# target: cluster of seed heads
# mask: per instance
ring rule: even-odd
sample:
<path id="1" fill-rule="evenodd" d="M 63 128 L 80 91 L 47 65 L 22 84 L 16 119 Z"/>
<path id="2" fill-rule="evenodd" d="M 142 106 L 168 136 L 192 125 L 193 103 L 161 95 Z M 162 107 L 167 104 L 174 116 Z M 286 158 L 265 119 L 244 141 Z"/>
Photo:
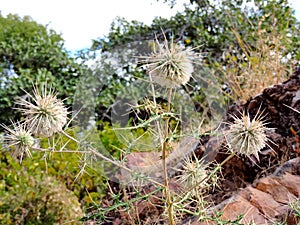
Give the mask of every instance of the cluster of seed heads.
<path id="1" fill-rule="evenodd" d="M 17 108 L 23 115 L 25 119 L 21 122 L 15 123 L 12 124 L 13 128 L 3 125 L 1 126 L 8 132 L 4 137 L 4 141 L 7 147 L 14 149 L 14 155 L 18 157 L 22 161 L 24 154 L 31 157 L 31 153 L 30 151 L 33 146 L 35 142 L 33 137 L 49 137 L 53 135 L 58 132 L 61 132 L 64 126 L 67 122 L 67 117 L 68 113 L 66 108 L 61 100 L 57 99 L 56 95 L 52 92 L 47 92 L 46 86 L 42 86 L 42 92 L 37 87 L 33 87 L 33 95 L 26 92 L 30 99 L 31 100 L 27 100 L 23 98 L 19 98 L 17 104 L 21 107 Z"/>

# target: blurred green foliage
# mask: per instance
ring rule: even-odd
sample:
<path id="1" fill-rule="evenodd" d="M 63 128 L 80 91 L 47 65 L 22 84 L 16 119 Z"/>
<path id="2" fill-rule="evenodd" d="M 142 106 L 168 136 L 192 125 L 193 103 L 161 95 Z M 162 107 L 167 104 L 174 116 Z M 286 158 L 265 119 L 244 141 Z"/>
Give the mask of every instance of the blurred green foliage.
<path id="1" fill-rule="evenodd" d="M 79 224 L 79 219 L 84 215 L 77 197 L 69 190 L 67 189 L 65 185 L 55 178 L 41 174 L 31 174 L 25 170 L 20 168 L 11 161 L 11 159 L 7 158 L 13 168 L 19 172 L 15 173 L 11 171 L 4 170 L 2 162 L 1 164 L 1 168 L 4 173 L 1 181 L 0 196 L 1 194 L 0 207 L 0 224 L 26 224 L 30 225 L 59 224 L 67 222 L 70 224 Z"/>
<path id="2" fill-rule="evenodd" d="M 101 162 L 95 161 L 91 167 L 84 167 L 84 173 L 80 173 L 82 164 L 82 153 L 60 152 L 39 152 L 33 151 L 33 159 L 25 158 L 20 165 L 18 160 L 14 159 L 6 149 L 1 149 L 0 154 L 0 224 L 60 224 L 69 220 L 75 220 L 83 216 L 83 212 L 87 212 L 89 207 L 100 203 L 106 192 L 106 177 Z M 69 151 L 76 150 L 80 151 L 77 144 L 62 135 L 58 135 L 52 140 L 43 139 L 40 143 L 40 147 L 47 148 L 50 143 L 54 143 L 55 147 L 58 151 L 62 148 Z M 111 135 L 107 135 L 100 134 L 104 140 L 105 146 L 111 146 L 108 140 L 114 140 Z M 75 136 L 73 131 L 68 131 L 68 135 Z M 80 175 L 75 182 L 75 178 L 79 173 Z M 76 224 L 76 222 L 69 224 Z"/>
<path id="3" fill-rule="evenodd" d="M 23 165 L 21 165 L 7 154 L 6 154 L 1 151 L 0 156 L 1 161 L 0 163 L 1 171 L 0 180 L 1 184 L 0 191 L 0 224 L 30 224 L 34 225 L 51 224 L 62 224 L 63 222 L 70 221 L 70 224 L 78 224 L 78 221 L 83 215 L 82 209 L 77 197 L 69 190 L 67 188 L 63 181 L 60 180 L 60 176 L 68 176 L 67 172 L 63 170 L 57 172 L 53 166 L 48 164 L 48 174 L 43 168 L 41 161 L 35 157 L 33 160 L 25 160 Z M 66 165 L 66 162 L 61 163 Z"/>
<path id="4" fill-rule="evenodd" d="M 54 88 L 58 92 L 61 99 L 66 99 L 66 103 L 71 107 L 72 97 L 75 91 L 77 81 L 85 70 L 84 66 L 77 63 L 74 58 L 70 57 L 69 52 L 64 47 L 64 41 L 61 36 L 46 26 L 40 25 L 27 16 L 22 18 L 16 15 L 9 14 L 5 17 L 0 14 L 0 112 L 0 123 L 9 123 L 9 120 L 17 120 L 19 115 L 14 108 L 13 110 L 15 98 L 26 94 L 22 90 L 32 90 L 32 83 L 46 82 Z"/>
<path id="5" fill-rule="evenodd" d="M 209 55 L 211 60 L 220 60 L 222 56 L 223 51 L 230 48 L 237 50 L 238 43 L 232 31 L 233 26 L 237 30 L 243 38 L 245 42 L 254 44 L 258 37 L 255 32 L 263 16 L 267 17 L 263 22 L 262 27 L 268 32 L 275 29 L 284 34 L 286 39 L 281 41 L 289 47 L 287 51 L 299 60 L 300 56 L 298 51 L 300 43 L 299 38 L 299 23 L 296 19 L 294 10 L 290 6 L 288 0 L 273 0 L 269 1 L 263 0 L 254 0 L 254 5 L 244 0 L 238 0 L 232 1 L 228 0 L 212 1 L 200 1 L 190 0 L 191 4 L 187 5 L 184 12 L 179 12 L 174 16 L 168 19 L 157 17 L 150 26 L 144 24 L 136 21 L 127 21 L 123 18 L 118 18 L 112 23 L 110 31 L 107 37 L 101 38 L 94 41 L 93 48 L 105 51 L 115 48 L 128 43 L 146 40 L 147 41 L 154 39 L 155 34 L 161 39 L 163 38 L 161 34 L 162 29 L 166 34 L 168 38 L 173 38 L 178 41 L 182 42 L 186 45 L 195 47 L 202 46 L 201 50 Z M 165 0 L 165 2 L 176 4 L 175 0 Z M 287 41 L 290 36 L 293 41 Z"/>
<path id="6" fill-rule="evenodd" d="M 151 44 L 156 37 L 159 41 L 163 41 L 164 37 L 162 33 L 165 33 L 167 40 L 171 39 L 187 47 L 201 47 L 195 50 L 203 53 L 203 60 L 196 65 L 194 76 L 195 79 L 191 79 L 186 88 L 192 99 L 199 99 L 198 95 L 203 96 L 203 89 L 206 95 L 214 94 L 208 98 L 215 98 L 217 91 L 222 89 L 217 84 L 219 81 L 215 77 L 223 77 L 223 71 L 230 67 L 230 60 L 223 55 L 229 52 L 237 56 L 243 56 L 245 50 L 250 54 L 256 51 L 260 37 L 267 37 L 271 33 L 280 34 L 280 45 L 283 51 L 281 56 L 286 59 L 289 69 L 294 69 L 293 62 L 300 60 L 300 32 L 299 21 L 296 20 L 295 13 L 287 0 L 257 0 L 253 1 L 239 0 L 202 1 L 190 0 L 190 3 L 186 5 L 185 10 L 168 19 L 159 17 L 155 18 L 150 26 L 137 21 L 128 21 L 123 18 L 116 18 L 112 24 L 108 35 L 94 40 L 92 47 L 93 50 L 101 50 L 104 56 L 111 54 L 113 58 L 119 64 L 115 67 L 124 68 L 131 72 L 126 74 L 118 72 L 114 73 L 114 81 L 116 84 L 116 79 L 121 80 L 125 77 L 127 82 L 123 86 L 136 82 L 134 78 L 139 64 L 135 61 L 126 61 L 126 55 L 131 54 L 132 56 L 147 55 L 151 50 Z M 238 35 L 249 48 L 248 49 L 242 49 L 240 43 L 233 31 L 238 32 Z M 238 63 L 243 63 L 247 62 L 247 57 L 238 57 Z M 172 5 L 177 4 L 175 0 L 160 0 Z M 274 48 L 274 44 L 270 40 L 266 42 L 270 49 Z M 110 77 L 113 73 L 103 73 L 102 77 Z M 116 92 L 120 88 L 116 85 L 110 89 Z M 147 78 L 145 71 L 140 77 Z M 221 99 L 217 104 L 223 104 L 224 99 Z M 216 90 L 208 90 L 214 86 Z M 115 103 L 111 99 L 110 104 Z M 225 107 L 221 105 L 220 108 Z"/>
<path id="7" fill-rule="evenodd" d="M 20 165 L 18 159 L 12 158 L 9 149 L 0 148 L 0 224 L 61 224 L 62 221 L 75 220 L 87 213 L 96 205 L 100 205 L 102 200 L 106 195 L 107 185 L 107 176 L 104 171 L 110 168 L 101 159 L 92 157 L 88 154 L 88 160 L 84 161 L 83 153 L 80 153 L 82 147 L 62 134 L 58 134 L 49 139 L 45 138 L 39 140 L 39 144 L 40 148 L 46 149 L 50 146 L 55 146 L 55 152 L 51 151 L 45 152 L 32 151 L 33 158 L 25 158 Z M 123 153 L 120 150 L 125 148 L 125 144 L 117 135 L 112 126 L 107 123 L 100 122 L 101 127 L 100 131 L 94 130 L 86 135 L 86 139 L 100 151 L 104 151 L 106 155 L 120 159 Z M 66 131 L 68 135 L 76 138 L 78 130 L 75 127 Z M 82 168 L 83 162 L 87 164 L 82 173 Z M 63 152 L 65 151 L 79 151 L 77 152 Z M 76 220 L 75 222 L 69 224 L 76 224 Z"/>

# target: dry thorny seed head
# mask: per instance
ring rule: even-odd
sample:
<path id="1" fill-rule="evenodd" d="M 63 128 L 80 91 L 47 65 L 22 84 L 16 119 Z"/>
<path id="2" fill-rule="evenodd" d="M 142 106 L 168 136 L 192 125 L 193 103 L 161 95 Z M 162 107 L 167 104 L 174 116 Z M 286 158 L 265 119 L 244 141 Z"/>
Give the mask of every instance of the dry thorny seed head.
<path id="1" fill-rule="evenodd" d="M 159 104 L 147 98 L 147 99 L 144 100 L 144 105 L 143 105 L 145 110 L 150 113 L 155 115 L 163 113 L 163 107 Z"/>
<path id="2" fill-rule="evenodd" d="M 272 130 L 272 128 L 268 128 L 264 125 L 268 124 L 263 120 L 263 115 L 257 113 L 255 117 L 251 120 L 248 114 L 243 113 L 241 118 L 234 115 L 232 115 L 234 122 L 232 123 L 228 123 L 229 127 L 225 134 L 226 139 L 229 150 L 235 153 L 244 155 L 250 158 L 251 155 L 255 156 L 256 159 L 259 160 L 259 153 L 264 147 L 268 146 L 271 148 L 266 142 L 270 141 L 266 135 L 266 130 Z"/>
<path id="3" fill-rule="evenodd" d="M 177 177 L 180 183 L 183 184 L 185 188 L 196 187 L 196 188 L 192 190 L 192 195 L 196 195 L 196 192 L 200 192 L 208 188 L 209 187 L 207 179 L 208 171 L 202 160 L 199 160 L 196 156 L 192 158 L 190 157 L 189 157 L 184 160 L 184 163 L 182 169 L 180 170 L 181 174 Z"/>
<path id="4" fill-rule="evenodd" d="M 31 147 L 33 147 L 34 143 L 34 139 L 31 134 L 26 128 L 24 124 L 16 123 L 12 123 L 13 127 L 12 129 L 5 125 L 1 125 L 7 132 L 7 134 L 5 134 L 4 139 L 5 147 L 14 149 L 13 155 L 18 158 L 20 158 L 21 162 L 25 154 L 30 157 L 32 156 L 30 151 Z"/>
<path id="5" fill-rule="evenodd" d="M 30 97 L 33 101 L 28 101 L 23 98 L 19 98 L 17 102 L 21 107 L 16 109 L 22 112 L 25 117 L 24 122 L 29 130 L 31 130 L 32 134 L 38 136 L 50 137 L 55 133 L 60 132 L 67 121 L 67 109 L 61 100 L 57 99 L 56 95 L 52 92 L 47 92 L 45 84 L 44 86 L 43 84 L 41 92 L 37 87 L 33 87 L 33 96 L 26 92 Z"/>
<path id="6" fill-rule="evenodd" d="M 173 42 L 173 39 L 170 44 L 165 37 L 165 40 L 163 44 L 160 44 L 157 39 L 154 50 L 150 56 L 143 56 L 144 60 L 141 62 L 145 63 L 147 69 L 151 79 L 156 83 L 164 87 L 173 88 L 187 83 L 192 75 L 193 71 L 194 71 L 193 62 L 196 59 L 200 59 L 200 56 L 191 49 L 185 48 Z"/>

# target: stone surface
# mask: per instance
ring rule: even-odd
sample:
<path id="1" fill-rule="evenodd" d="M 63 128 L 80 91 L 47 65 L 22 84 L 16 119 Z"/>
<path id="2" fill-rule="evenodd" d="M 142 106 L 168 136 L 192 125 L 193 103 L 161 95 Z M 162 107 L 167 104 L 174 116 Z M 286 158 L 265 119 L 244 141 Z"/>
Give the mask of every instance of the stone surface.
<path id="1" fill-rule="evenodd" d="M 272 218 L 277 217 L 281 214 L 287 213 L 285 212 L 287 211 L 282 208 L 280 203 L 279 203 L 273 199 L 272 195 L 269 194 L 265 192 L 259 190 L 250 186 L 249 186 L 239 193 L 239 195 L 246 199 L 248 201 L 268 218 Z"/>
<path id="2" fill-rule="evenodd" d="M 278 202 L 286 204 L 290 203 L 291 201 L 295 199 L 295 195 L 289 192 L 289 190 L 279 182 L 279 179 L 275 179 L 272 177 L 265 177 L 267 178 L 262 178 L 258 183 L 256 187 L 257 189 L 267 193 L 269 194 Z M 296 177 L 297 176 L 291 175 L 292 176 Z"/>
<path id="3" fill-rule="evenodd" d="M 232 202 L 228 203 L 223 209 L 224 212 L 220 219 L 227 220 L 236 220 L 238 216 L 243 215 L 243 220 L 242 218 L 241 223 L 245 224 L 249 224 L 254 222 L 257 224 L 264 224 L 267 222 L 264 216 L 260 213 L 258 209 L 248 201 L 241 196 L 239 194 L 236 199 Z"/>
<path id="4" fill-rule="evenodd" d="M 212 208 L 208 210 L 212 216 L 217 214 L 215 212 L 223 212 L 221 219 L 226 221 L 230 220 L 233 221 L 237 219 L 237 217 L 243 215 L 243 219 L 239 222 L 243 224 L 255 223 L 255 225 L 278 224 L 285 222 L 286 225 L 295 225 L 300 223 L 293 213 L 290 203 L 300 198 L 300 175 L 294 172 L 299 170 L 290 169 L 299 165 L 299 159 L 293 159 L 287 162 L 277 170 L 274 174 L 260 179 L 254 184 L 248 186 L 240 191 L 235 195 Z M 202 225 L 216 225 L 216 221 L 206 221 L 198 222 L 196 218 L 194 218 L 183 224 Z M 293 171 L 294 174 L 289 173 Z"/>
<path id="5" fill-rule="evenodd" d="M 300 196 L 300 177 L 298 176 L 291 175 L 290 173 L 287 173 L 281 177 L 277 177 L 275 178 L 279 183 L 285 187 L 293 194 L 297 196 Z"/>

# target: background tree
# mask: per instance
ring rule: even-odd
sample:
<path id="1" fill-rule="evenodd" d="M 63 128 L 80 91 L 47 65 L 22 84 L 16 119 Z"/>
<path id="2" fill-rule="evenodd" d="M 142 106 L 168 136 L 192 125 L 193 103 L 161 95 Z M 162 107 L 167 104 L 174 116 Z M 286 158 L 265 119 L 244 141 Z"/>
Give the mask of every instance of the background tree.
<path id="1" fill-rule="evenodd" d="M 299 47 L 299 22 L 296 20 L 294 11 L 290 6 L 287 0 L 273 0 L 269 1 L 263 0 L 247 1 L 239 0 L 231 1 L 227 0 L 211 1 L 202 1 L 190 0 L 190 4 L 185 6 L 185 10 L 168 19 L 157 17 L 150 26 L 144 24 L 136 21 L 129 22 L 122 18 L 118 18 L 112 23 L 110 31 L 107 37 L 101 38 L 94 40 L 93 49 L 102 49 L 104 51 L 128 42 L 144 40 L 151 40 L 155 34 L 160 33 L 162 29 L 175 39 L 183 41 L 186 45 L 197 46 L 203 46 L 202 50 L 211 54 L 217 61 L 221 56 L 223 51 L 233 46 L 238 44 L 232 30 L 233 27 L 239 32 L 245 41 L 252 43 L 259 38 L 254 36 L 259 25 L 268 32 L 274 29 L 279 32 L 285 35 L 285 39 L 290 36 L 292 40 L 290 43 L 285 40 L 284 44 L 290 48 L 286 49 L 300 60 Z M 173 0 L 164 0 L 172 5 L 177 3 Z M 265 19 L 261 20 L 264 15 Z"/>
<path id="2" fill-rule="evenodd" d="M 74 58 L 70 57 L 69 53 L 64 47 L 64 41 L 61 36 L 54 31 L 45 26 L 38 24 L 29 17 L 26 16 L 22 18 L 16 15 L 9 15 L 6 17 L 0 15 L 0 112 L 0 123 L 6 123 L 10 119 L 17 120 L 18 114 L 13 108 L 14 98 L 25 94 L 21 89 L 29 90 L 33 82 L 46 82 L 59 92 L 59 97 L 63 99 L 67 98 L 66 103 L 71 106 L 73 96 L 76 86 L 77 80 L 84 71 L 84 67 L 76 62 Z"/>
<path id="3" fill-rule="evenodd" d="M 137 66 L 137 62 L 122 60 L 125 52 L 146 52 L 151 50 L 151 42 L 157 37 L 160 41 L 163 40 L 162 30 L 166 35 L 166 37 L 186 46 L 194 47 L 201 46 L 198 50 L 204 53 L 202 64 L 198 69 L 197 73 L 199 77 L 205 77 L 211 80 L 224 79 L 224 74 L 235 72 L 234 76 L 244 76 L 244 85 L 248 79 L 242 71 L 251 64 L 256 64 L 259 69 L 266 66 L 275 70 L 274 65 L 271 58 L 266 60 L 262 66 L 260 61 L 275 52 L 280 56 L 279 63 L 285 62 L 286 68 L 283 69 L 286 77 L 290 74 L 290 69 L 293 69 L 293 61 L 299 61 L 300 57 L 299 21 L 295 18 L 294 11 L 290 6 L 287 0 L 256 0 L 252 1 L 240 0 L 230 1 L 230 0 L 208 1 L 210 0 L 202 1 L 190 0 L 183 12 L 179 12 L 168 20 L 157 16 L 149 26 L 137 21 L 127 21 L 123 18 L 117 18 L 111 25 L 110 33 L 105 37 L 94 40 L 91 50 L 100 50 L 107 55 L 107 52 L 114 52 L 113 58 L 117 58 L 120 63 L 118 67 L 126 68 L 131 72 L 126 74 L 127 78 L 127 82 L 135 80 L 135 73 Z M 204 96 L 201 90 L 201 86 L 208 86 L 206 81 L 199 86 L 192 81 L 188 91 L 194 99 L 202 101 Z M 124 74 L 114 73 L 115 79 L 124 80 Z M 164 0 L 164 2 L 169 3 L 171 7 L 177 2 L 173 0 Z M 123 49 L 119 55 L 117 49 Z M 105 76 L 112 76 L 112 74 L 106 74 Z M 266 52 L 260 52 L 266 48 Z"/>

